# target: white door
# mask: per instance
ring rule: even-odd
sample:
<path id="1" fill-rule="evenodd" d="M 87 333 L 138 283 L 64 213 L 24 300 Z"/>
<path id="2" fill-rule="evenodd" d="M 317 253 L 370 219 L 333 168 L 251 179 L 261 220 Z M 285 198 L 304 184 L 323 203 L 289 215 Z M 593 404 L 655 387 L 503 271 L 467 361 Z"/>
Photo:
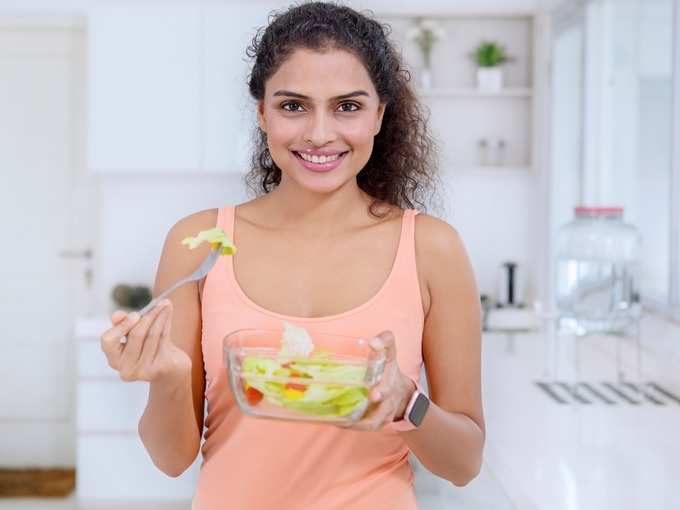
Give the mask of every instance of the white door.
<path id="1" fill-rule="evenodd" d="M 0 331 L 0 466 L 75 466 L 75 392 L 76 364 L 73 331 L 75 315 L 89 315 L 91 269 L 96 219 L 96 194 L 95 177 L 87 175 L 85 168 L 84 121 L 85 59 L 83 29 L 72 23 L 51 26 L 44 20 L 31 26 L 0 17 Z"/>

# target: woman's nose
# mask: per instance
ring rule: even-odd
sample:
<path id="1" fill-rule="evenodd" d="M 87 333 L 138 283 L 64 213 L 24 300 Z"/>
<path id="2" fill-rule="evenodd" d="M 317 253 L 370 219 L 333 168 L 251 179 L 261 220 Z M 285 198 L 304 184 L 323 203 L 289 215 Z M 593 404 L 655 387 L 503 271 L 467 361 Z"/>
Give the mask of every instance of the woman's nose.
<path id="1" fill-rule="evenodd" d="M 317 111 L 312 115 L 309 118 L 305 131 L 305 140 L 310 142 L 315 146 L 323 146 L 333 141 L 335 137 L 333 119 L 328 117 L 326 112 Z"/>

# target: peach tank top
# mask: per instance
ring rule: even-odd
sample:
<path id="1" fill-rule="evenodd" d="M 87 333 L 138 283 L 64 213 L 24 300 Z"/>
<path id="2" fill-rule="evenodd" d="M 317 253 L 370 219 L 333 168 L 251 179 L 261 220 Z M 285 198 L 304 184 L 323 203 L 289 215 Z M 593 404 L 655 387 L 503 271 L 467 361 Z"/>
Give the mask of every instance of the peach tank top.
<path id="1" fill-rule="evenodd" d="M 202 450 L 203 458 L 191 510 L 418 510 L 413 488 L 413 474 L 408 459 L 409 448 L 399 433 L 386 426 L 375 432 L 355 431 L 328 425 L 260 419 L 247 416 L 238 408 L 229 385 L 223 359 L 222 340 L 229 332 L 242 328 L 283 329 L 283 320 L 306 328 L 313 338 L 315 331 L 357 336 L 368 338 L 386 329 L 393 330 L 396 339 L 399 365 L 404 374 L 418 381 L 422 364 L 422 337 L 424 316 L 416 268 L 414 228 L 417 209 L 406 209 L 403 215 L 398 249 L 390 274 L 376 294 L 361 305 L 337 315 L 314 318 L 288 316 L 265 309 L 249 299 L 234 277 L 232 257 L 221 257 L 206 278 L 202 304 L 202 349 L 206 379 L 207 412 Z M 234 205 L 219 208 L 218 224 L 238 247 L 238 239 L 234 239 Z"/>

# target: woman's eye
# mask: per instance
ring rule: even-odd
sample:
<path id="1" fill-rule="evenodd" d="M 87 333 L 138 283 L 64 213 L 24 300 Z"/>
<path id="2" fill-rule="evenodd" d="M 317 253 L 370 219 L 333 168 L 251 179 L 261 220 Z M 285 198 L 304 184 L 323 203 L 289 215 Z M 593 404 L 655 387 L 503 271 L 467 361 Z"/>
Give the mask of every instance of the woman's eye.
<path id="1" fill-rule="evenodd" d="M 299 103 L 295 102 L 288 102 L 290 103 L 286 103 L 282 104 L 281 108 L 289 112 L 294 112 L 299 111 L 295 108 L 301 106 Z M 292 109 L 286 108 L 290 106 L 294 107 Z"/>
<path id="2" fill-rule="evenodd" d="M 298 112 L 303 111 L 302 105 L 297 102 L 288 102 L 281 105 L 282 109 L 289 112 Z M 357 111 L 361 108 L 355 103 L 347 102 L 348 103 L 343 103 L 339 106 L 341 113 L 348 113 Z"/>
<path id="3" fill-rule="evenodd" d="M 342 112 L 353 112 L 359 110 L 359 106 L 357 104 L 353 103 L 342 103 L 340 106 L 341 109 L 342 107 Z M 343 107 L 353 107 L 356 109 L 347 109 Z"/>

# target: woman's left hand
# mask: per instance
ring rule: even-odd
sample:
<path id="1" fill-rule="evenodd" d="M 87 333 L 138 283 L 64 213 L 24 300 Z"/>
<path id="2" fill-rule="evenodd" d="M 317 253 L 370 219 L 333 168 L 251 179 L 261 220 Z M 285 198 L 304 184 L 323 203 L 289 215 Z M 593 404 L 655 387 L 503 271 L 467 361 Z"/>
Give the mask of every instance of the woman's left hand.
<path id="1" fill-rule="evenodd" d="M 348 424 L 341 423 L 336 425 L 342 428 L 366 431 L 377 431 L 385 425 L 402 418 L 409 399 L 416 388 L 415 383 L 401 372 L 397 362 L 397 355 L 394 334 L 387 329 L 372 339 L 369 344 L 376 351 L 384 350 L 386 355 L 385 366 L 380 382 L 369 390 L 369 406 L 362 419 L 354 423 Z"/>

